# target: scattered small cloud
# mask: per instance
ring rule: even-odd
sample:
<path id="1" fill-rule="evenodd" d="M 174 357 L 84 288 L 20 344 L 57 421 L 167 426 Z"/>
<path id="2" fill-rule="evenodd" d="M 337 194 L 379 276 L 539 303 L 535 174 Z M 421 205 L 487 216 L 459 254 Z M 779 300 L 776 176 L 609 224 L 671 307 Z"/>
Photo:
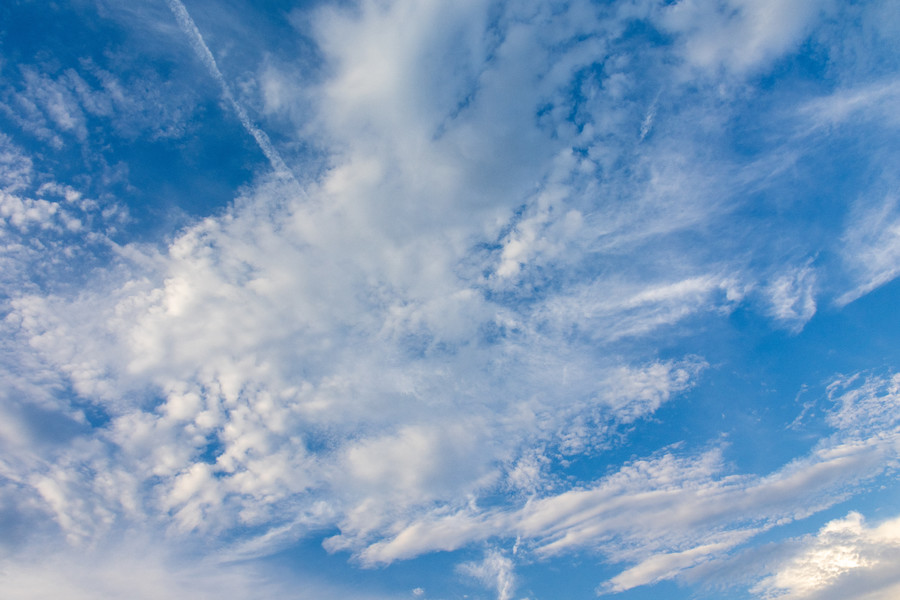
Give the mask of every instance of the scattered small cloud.
<path id="1" fill-rule="evenodd" d="M 479 581 L 485 586 L 496 590 L 497 600 L 512 600 L 516 585 L 513 561 L 498 550 L 491 550 L 486 553 L 484 560 L 480 562 L 461 563 L 458 568 L 461 572 Z"/>

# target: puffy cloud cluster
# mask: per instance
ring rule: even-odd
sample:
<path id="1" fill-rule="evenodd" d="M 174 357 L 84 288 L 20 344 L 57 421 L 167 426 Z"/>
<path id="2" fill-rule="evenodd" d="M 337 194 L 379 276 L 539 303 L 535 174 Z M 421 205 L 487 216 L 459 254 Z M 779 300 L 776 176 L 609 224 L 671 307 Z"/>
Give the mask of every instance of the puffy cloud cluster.
<path id="1" fill-rule="evenodd" d="M 852 597 L 861 600 L 885 600 L 895 597 L 900 590 L 900 580 L 894 567 L 900 555 L 900 519 L 895 518 L 884 521 L 874 526 L 869 526 L 858 512 L 851 512 L 846 517 L 829 522 L 815 535 L 799 540 L 792 556 L 773 573 L 761 581 L 754 590 L 764 598 L 821 600 Z"/>

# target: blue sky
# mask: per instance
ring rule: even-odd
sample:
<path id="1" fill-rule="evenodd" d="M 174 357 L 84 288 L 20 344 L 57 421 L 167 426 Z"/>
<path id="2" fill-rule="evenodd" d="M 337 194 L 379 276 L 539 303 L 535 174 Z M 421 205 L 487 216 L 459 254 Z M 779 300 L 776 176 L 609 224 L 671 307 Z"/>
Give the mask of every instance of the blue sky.
<path id="1" fill-rule="evenodd" d="M 547 600 L 557 598 L 893 599 L 900 595 L 900 486 L 896 481 L 900 444 L 900 175 L 900 5 L 890 0 L 852 3 L 825 0 L 391 1 L 10 0 L 0 6 L 0 585 L 9 598 L 275 598 Z"/>

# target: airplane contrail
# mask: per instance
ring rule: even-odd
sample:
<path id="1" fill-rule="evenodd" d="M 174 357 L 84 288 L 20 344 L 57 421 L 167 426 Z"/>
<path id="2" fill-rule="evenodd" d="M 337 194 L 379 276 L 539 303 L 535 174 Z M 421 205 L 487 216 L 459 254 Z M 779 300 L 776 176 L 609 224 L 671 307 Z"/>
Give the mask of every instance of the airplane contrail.
<path id="1" fill-rule="evenodd" d="M 224 97 L 228 100 L 244 128 L 254 139 L 274 169 L 277 175 L 295 180 L 293 174 L 271 142 L 267 134 L 253 124 L 244 108 L 233 95 L 211 52 L 205 42 L 201 33 L 182 2 L 178 0 L 166 0 L 183 32 L 189 37 L 193 48 L 210 73 L 222 88 Z"/>

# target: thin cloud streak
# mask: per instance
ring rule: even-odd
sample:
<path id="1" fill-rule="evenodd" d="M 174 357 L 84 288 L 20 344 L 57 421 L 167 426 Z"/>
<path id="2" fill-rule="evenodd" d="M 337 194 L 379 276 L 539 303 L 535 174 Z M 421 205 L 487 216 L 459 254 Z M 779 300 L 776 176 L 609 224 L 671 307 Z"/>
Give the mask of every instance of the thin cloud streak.
<path id="1" fill-rule="evenodd" d="M 201 33 L 183 3 L 178 0 L 166 0 L 169 6 L 183 32 L 189 37 L 191 45 L 209 72 L 221 87 L 223 95 L 233 108 L 245 130 L 252 136 L 274 169 L 277 176 L 291 180 L 296 183 L 295 177 L 275 147 L 266 133 L 254 125 L 242 104 L 236 99 L 223 75 L 219 69 L 213 55 L 204 40 Z"/>

